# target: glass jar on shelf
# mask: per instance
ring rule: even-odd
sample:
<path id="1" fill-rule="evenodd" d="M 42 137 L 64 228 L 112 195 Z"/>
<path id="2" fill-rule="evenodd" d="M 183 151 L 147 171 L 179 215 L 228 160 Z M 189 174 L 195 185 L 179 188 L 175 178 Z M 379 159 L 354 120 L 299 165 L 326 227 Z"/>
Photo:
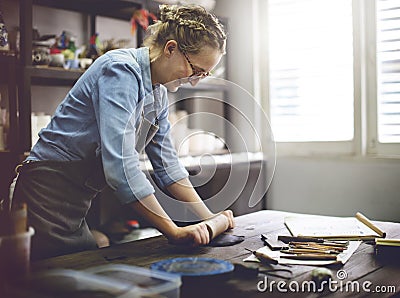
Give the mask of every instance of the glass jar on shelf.
<path id="1" fill-rule="evenodd" d="M 10 49 L 8 39 L 8 33 L 1 11 L 0 12 L 0 51 L 9 51 Z"/>

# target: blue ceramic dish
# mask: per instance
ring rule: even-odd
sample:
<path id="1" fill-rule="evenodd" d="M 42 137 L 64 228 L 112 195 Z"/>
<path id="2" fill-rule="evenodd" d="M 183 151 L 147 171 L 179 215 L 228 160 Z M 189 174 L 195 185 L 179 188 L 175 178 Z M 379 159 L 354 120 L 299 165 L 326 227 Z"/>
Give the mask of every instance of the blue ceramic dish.
<path id="1" fill-rule="evenodd" d="M 227 261 L 211 258 L 181 257 L 183 258 L 176 258 L 164 260 L 154 263 L 150 267 L 150 269 L 162 271 L 183 276 L 207 276 L 218 275 L 227 273 L 232 272 L 234 268 L 233 264 Z"/>

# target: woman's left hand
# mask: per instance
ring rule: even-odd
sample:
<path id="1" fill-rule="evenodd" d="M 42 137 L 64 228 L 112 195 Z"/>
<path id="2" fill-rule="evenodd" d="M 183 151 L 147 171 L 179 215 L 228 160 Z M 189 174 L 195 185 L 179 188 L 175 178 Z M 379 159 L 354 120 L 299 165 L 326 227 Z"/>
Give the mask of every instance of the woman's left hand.
<path id="1" fill-rule="evenodd" d="M 233 212 L 230 210 L 226 210 L 220 213 L 224 215 L 228 218 L 229 223 L 229 227 L 230 229 L 234 228 L 235 225 Z"/>

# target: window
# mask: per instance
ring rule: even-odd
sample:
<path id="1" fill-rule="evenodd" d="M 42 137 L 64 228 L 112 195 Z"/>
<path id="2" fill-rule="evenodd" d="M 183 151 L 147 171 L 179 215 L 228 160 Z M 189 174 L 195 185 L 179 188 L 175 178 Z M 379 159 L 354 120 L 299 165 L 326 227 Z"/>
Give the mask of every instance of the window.
<path id="1" fill-rule="evenodd" d="M 379 0 L 376 5 L 377 23 L 377 64 L 378 90 L 377 94 L 378 100 L 378 141 L 381 143 L 400 143 L 400 1 L 385 1 Z"/>
<path id="2" fill-rule="evenodd" d="M 270 0 L 269 12 L 270 36 L 269 45 L 270 71 L 271 123 L 276 141 L 285 142 L 334 141 L 351 140 L 353 136 L 353 55 L 351 2 L 347 0 L 296 0 L 290 1 Z"/>
<path id="3" fill-rule="evenodd" d="M 400 154 L 400 0 L 378 0 L 372 1 L 352 0 L 268 0 L 268 59 L 269 95 L 267 107 L 270 115 L 271 124 L 278 150 L 282 153 L 295 154 L 325 153 Z"/>

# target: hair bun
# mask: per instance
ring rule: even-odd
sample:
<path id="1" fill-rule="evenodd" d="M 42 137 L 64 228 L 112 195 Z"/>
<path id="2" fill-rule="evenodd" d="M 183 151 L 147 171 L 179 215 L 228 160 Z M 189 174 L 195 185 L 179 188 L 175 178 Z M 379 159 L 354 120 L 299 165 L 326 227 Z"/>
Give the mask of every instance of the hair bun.
<path id="1" fill-rule="evenodd" d="M 174 5 L 168 5 L 164 4 L 159 6 L 160 14 L 160 20 L 161 22 L 176 21 L 177 19 L 177 7 Z"/>
<path id="2" fill-rule="evenodd" d="M 160 22 L 173 22 L 177 26 L 183 26 L 193 30 L 200 31 L 206 31 L 207 29 L 203 22 L 198 19 L 190 19 L 191 15 L 189 13 L 188 9 L 184 7 L 180 7 L 176 5 L 169 5 L 163 4 L 165 5 L 160 5 Z"/>
<path id="3" fill-rule="evenodd" d="M 194 20 L 190 20 L 180 19 L 177 22 L 177 24 L 180 26 L 185 26 L 189 28 L 189 29 L 198 30 L 206 30 L 206 28 L 204 24 L 200 22 Z"/>

